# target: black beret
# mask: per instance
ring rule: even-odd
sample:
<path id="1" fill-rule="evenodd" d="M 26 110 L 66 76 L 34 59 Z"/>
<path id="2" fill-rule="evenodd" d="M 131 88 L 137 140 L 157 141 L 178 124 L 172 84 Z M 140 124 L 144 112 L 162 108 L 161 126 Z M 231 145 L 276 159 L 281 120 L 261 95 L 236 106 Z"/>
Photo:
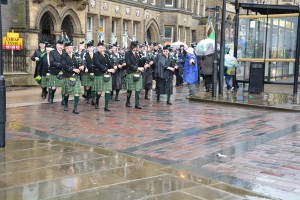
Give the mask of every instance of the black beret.
<path id="1" fill-rule="evenodd" d="M 45 44 L 47 42 L 44 40 L 40 40 L 39 43 L 40 45 L 41 43 Z"/>
<path id="2" fill-rule="evenodd" d="M 80 44 L 84 44 L 85 42 L 86 41 L 81 41 Z"/>
<path id="3" fill-rule="evenodd" d="M 137 41 L 132 41 L 131 43 L 131 47 L 137 47 L 139 45 L 135 42 Z"/>
<path id="4" fill-rule="evenodd" d="M 163 50 L 169 50 L 169 46 L 167 45 L 163 47 Z"/>
<path id="5" fill-rule="evenodd" d="M 60 39 L 55 43 L 58 44 L 64 44 L 64 41 L 61 39 Z"/>
<path id="6" fill-rule="evenodd" d="M 102 41 L 98 42 L 98 45 L 96 46 L 104 46 L 104 41 L 100 42 Z"/>
<path id="7" fill-rule="evenodd" d="M 53 48 L 53 45 L 49 43 L 46 43 L 46 48 Z"/>
<path id="8" fill-rule="evenodd" d="M 74 45 L 69 41 L 65 42 L 64 45 L 65 47 L 72 46 Z"/>
<path id="9" fill-rule="evenodd" d="M 92 40 L 87 43 L 87 47 L 93 46 L 94 45 L 94 41 Z"/>

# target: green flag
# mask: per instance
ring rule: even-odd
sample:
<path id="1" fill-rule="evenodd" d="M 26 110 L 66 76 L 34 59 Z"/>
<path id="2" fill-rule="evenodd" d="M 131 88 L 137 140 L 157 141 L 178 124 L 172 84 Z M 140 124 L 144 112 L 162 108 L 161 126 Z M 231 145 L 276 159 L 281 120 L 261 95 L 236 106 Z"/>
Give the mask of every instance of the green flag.
<path id="1" fill-rule="evenodd" d="M 211 39 L 215 40 L 215 33 L 216 32 L 212 31 L 208 38 Z"/>

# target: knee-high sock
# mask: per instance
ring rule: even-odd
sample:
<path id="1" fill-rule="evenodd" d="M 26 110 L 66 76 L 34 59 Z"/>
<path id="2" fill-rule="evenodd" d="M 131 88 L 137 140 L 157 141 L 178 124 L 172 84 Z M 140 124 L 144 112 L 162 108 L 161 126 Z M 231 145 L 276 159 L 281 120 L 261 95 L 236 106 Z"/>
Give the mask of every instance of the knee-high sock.
<path id="1" fill-rule="evenodd" d="M 132 94 L 132 91 L 127 90 L 127 102 L 125 103 L 130 103 L 130 99 Z"/>
<path id="2" fill-rule="evenodd" d="M 105 108 L 108 108 L 108 104 L 111 97 L 111 94 L 109 93 L 105 93 Z"/>
<path id="3" fill-rule="evenodd" d="M 139 97 L 140 91 L 135 91 L 135 105 L 138 106 L 139 106 Z"/>

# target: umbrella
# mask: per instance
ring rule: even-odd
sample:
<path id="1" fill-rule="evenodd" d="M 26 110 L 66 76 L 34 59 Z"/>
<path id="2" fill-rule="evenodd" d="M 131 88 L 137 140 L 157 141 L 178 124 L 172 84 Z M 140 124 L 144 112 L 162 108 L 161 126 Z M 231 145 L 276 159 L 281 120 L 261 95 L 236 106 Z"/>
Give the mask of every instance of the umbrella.
<path id="1" fill-rule="evenodd" d="M 188 47 L 185 43 L 178 41 L 179 42 L 175 42 L 170 45 L 172 47 L 175 49 L 179 49 L 180 47 L 180 45 L 184 45 L 184 49 L 187 49 Z"/>
<path id="2" fill-rule="evenodd" d="M 202 55 L 202 56 L 207 55 L 214 53 L 215 49 L 215 40 L 211 39 L 203 39 L 205 40 L 201 40 L 197 45 L 195 49 L 195 54 L 199 56 Z"/>

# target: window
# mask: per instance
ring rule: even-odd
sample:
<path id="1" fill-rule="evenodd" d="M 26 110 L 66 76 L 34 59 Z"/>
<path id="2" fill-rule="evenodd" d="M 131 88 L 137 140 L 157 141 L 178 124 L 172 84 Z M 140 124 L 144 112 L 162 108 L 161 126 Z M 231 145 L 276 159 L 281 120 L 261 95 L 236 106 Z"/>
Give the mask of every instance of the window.
<path id="1" fill-rule="evenodd" d="M 165 0 L 165 6 L 168 7 L 173 7 L 174 5 L 174 0 Z"/>
<path id="2" fill-rule="evenodd" d="M 100 18 L 100 25 L 99 29 L 98 36 L 101 41 L 104 40 L 105 42 L 105 33 L 104 35 L 105 31 L 105 20 L 102 18 Z"/>
<path id="3" fill-rule="evenodd" d="M 178 27 L 178 41 L 181 41 L 181 27 Z"/>
<path id="4" fill-rule="evenodd" d="M 200 0 L 197 0 L 197 15 L 200 15 Z"/>
<path id="5" fill-rule="evenodd" d="M 181 8 L 186 9 L 187 9 L 187 2 L 188 4 L 187 0 L 181 0 Z"/>
<path id="6" fill-rule="evenodd" d="M 117 21 L 113 20 L 112 23 L 112 27 L 111 42 L 114 43 L 118 40 L 117 39 L 116 33 L 117 27 L 116 29 L 117 25 Z"/>
<path id="7" fill-rule="evenodd" d="M 92 17 L 87 17 L 87 23 L 86 38 L 88 40 L 92 40 L 93 37 L 92 32 L 93 28 L 92 30 Z"/>
<path id="8" fill-rule="evenodd" d="M 184 32 L 184 43 L 186 43 L 187 39 L 187 29 L 185 29 Z"/>
<path id="9" fill-rule="evenodd" d="M 136 41 L 137 35 L 137 24 L 133 24 L 133 35 L 132 40 L 135 41 Z"/>
<path id="10" fill-rule="evenodd" d="M 165 31 L 164 38 L 166 43 L 172 43 L 173 41 L 173 27 L 171 26 L 165 26 Z"/>
<path id="11" fill-rule="evenodd" d="M 128 23 L 129 22 L 125 21 L 123 23 L 123 28 L 122 32 L 123 32 L 122 38 L 122 42 L 123 48 L 127 48 L 127 37 Z"/>

